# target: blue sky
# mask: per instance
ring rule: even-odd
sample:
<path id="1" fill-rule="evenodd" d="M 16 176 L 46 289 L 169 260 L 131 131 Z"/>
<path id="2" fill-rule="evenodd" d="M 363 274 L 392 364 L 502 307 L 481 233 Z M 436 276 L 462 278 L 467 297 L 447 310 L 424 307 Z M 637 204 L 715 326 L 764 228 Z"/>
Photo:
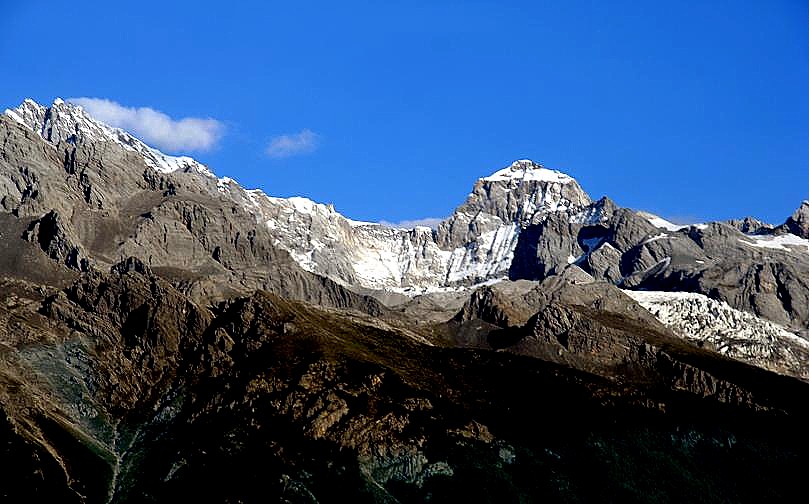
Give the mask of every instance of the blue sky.
<path id="1" fill-rule="evenodd" d="M 809 195 L 809 2 L 800 0 L 635 2 L 622 1 L 494 2 L 313 2 L 47 2 L 0 0 L 0 109 L 18 104 L 25 96 L 47 103 L 57 96 L 105 99 L 130 108 L 149 107 L 166 120 L 214 119 L 216 128 L 208 142 L 184 143 L 167 150 L 191 154 L 217 172 L 279 196 L 302 195 L 333 204 L 350 218 L 388 221 L 445 216 L 466 197 L 475 180 L 519 158 L 531 158 L 575 176 L 592 196 L 609 195 L 620 204 L 676 218 L 723 219 L 751 214 L 779 223 Z M 145 116 L 123 110 L 134 125 Z"/>

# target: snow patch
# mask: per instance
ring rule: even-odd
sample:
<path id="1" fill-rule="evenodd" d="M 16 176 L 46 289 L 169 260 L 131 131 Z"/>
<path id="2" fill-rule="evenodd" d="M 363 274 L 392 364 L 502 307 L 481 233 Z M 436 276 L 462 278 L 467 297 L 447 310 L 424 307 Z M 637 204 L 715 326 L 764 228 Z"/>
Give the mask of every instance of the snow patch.
<path id="1" fill-rule="evenodd" d="M 230 190 L 229 186 L 232 184 L 238 185 L 235 180 L 229 177 L 222 177 L 217 180 L 217 189 L 219 192 L 224 194 Z"/>
<path id="2" fill-rule="evenodd" d="M 346 220 L 351 227 L 368 226 L 378 226 L 379 224 L 377 223 L 364 221 L 360 221 L 346 218 Z"/>
<path id="3" fill-rule="evenodd" d="M 476 282 L 508 271 L 512 261 L 514 252 L 521 229 L 518 225 L 513 223 L 500 226 L 496 230 L 484 233 L 471 243 L 453 250 L 449 255 L 448 268 L 446 283 L 452 283 L 471 281 Z"/>
<path id="4" fill-rule="evenodd" d="M 6 109 L 4 113 L 16 122 L 25 127 L 28 127 L 28 125 L 17 112 L 11 109 Z"/>
<path id="5" fill-rule="evenodd" d="M 809 252 L 809 240 L 805 239 L 793 234 L 785 234 L 776 236 L 756 235 L 746 235 L 745 239 L 738 239 L 741 243 L 752 247 L 772 249 L 786 251 L 790 251 L 795 250 L 801 252 Z"/>
<path id="6" fill-rule="evenodd" d="M 662 233 L 658 234 L 648 238 L 641 243 L 641 245 L 649 243 L 665 238 L 669 237 L 669 235 L 665 233 Z"/>
<path id="7" fill-rule="evenodd" d="M 691 225 L 681 225 L 675 224 L 659 216 L 646 212 L 640 211 L 636 213 L 645 219 L 649 222 L 656 227 L 665 229 L 669 231 L 677 231 L 688 228 Z"/>
<path id="8" fill-rule="evenodd" d="M 606 214 L 601 206 L 595 205 L 591 205 L 584 210 L 572 216 L 569 221 L 570 223 L 581 224 L 587 226 L 591 226 L 605 223 L 610 218 Z"/>
<path id="9" fill-rule="evenodd" d="M 518 160 L 508 167 L 502 169 L 486 177 L 479 179 L 488 182 L 498 182 L 516 180 L 539 182 L 545 182 L 565 184 L 574 182 L 573 178 L 559 171 L 545 168 L 537 164 L 530 160 Z"/>

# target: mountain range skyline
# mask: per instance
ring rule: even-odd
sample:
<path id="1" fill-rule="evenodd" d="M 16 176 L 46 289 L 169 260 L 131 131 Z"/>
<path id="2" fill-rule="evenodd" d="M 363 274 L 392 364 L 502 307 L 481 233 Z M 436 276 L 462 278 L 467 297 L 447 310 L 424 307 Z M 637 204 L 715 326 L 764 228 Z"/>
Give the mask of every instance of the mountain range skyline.
<path id="1" fill-rule="evenodd" d="M 676 269 L 678 275 L 705 275 L 707 262 L 715 263 L 711 247 L 721 247 L 723 256 L 735 253 L 747 258 L 752 249 L 784 250 L 790 259 L 802 263 L 809 248 L 809 201 L 804 200 L 790 216 L 772 225 L 749 216 L 723 221 L 677 224 L 651 213 L 624 208 L 607 196 L 595 199 L 573 177 L 524 158 L 478 179 L 465 200 L 446 218 L 431 223 L 415 222 L 410 228 L 357 220 L 343 214 L 334 206 L 299 197 L 285 198 L 242 186 L 230 176 L 218 177 L 209 167 L 188 156 L 169 156 L 120 128 L 115 128 L 91 116 L 81 105 L 57 99 L 48 107 L 26 98 L 17 108 L 6 109 L 4 115 L 57 149 L 85 144 L 106 145 L 130 154 L 160 174 L 190 175 L 211 195 L 224 199 L 220 204 L 237 206 L 273 237 L 273 246 L 285 250 L 301 269 L 348 287 L 413 296 L 431 292 L 452 291 L 523 278 L 536 279 L 558 274 L 572 264 L 615 285 L 634 288 L 669 282 L 664 278 Z M 102 194 L 93 196 L 91 179 L 83 178 L 84 198 L 103 206 Z M 24 191 L 18 196 L 23 203 L 28 197 Z M 706 248 L 706 240 L 721 242 Z M 75 252 L 71 261 L 86 254 Z"/>
<path id="2" fill-rule="evenodd" d="M 280 196 L 302 195 L 317 201 L 330 201 L 353 219 L 394 222 L 447 216 L 479 175 L 524 157 L 572 174 L 595 195 L 609 194 L 624 206 L 646 210 L 676 221 L 723 220 L 747 214 L 775 223 L 806 196 L 809 99 L 804 91 L 809 85 L 805 3 L 786 0 L 763 4 L 657 5 L 640 7 L 630 1 L 595 7 L 586 2 L 569 2 L 562 6 L 520 3 L 425 3 L 418 6 L 309 3 L 305 5 L 252 5 L 249 15 L 183 2 L 164 4 L 146 2 L 142 9 L 122 10 L 97 0 L 70 6 L 70 45 L 55 51 L 47 37 L 31 37 L 29 29 L 65 9 L 54 2 L 5 2 L 0 34 L 0 54 L 9 71 L 0 86 L 0 104 L 10 108 L 28 96 L 47 104 L 56 96 L 83 99 L 153 144 L 161 139 L 170 154 L 190 154 L 223 175 Z M 631 190 L 637 181 L 643 181 L 645 191 Z M 389 200 L 409 202 L 393 208 Z"/>
<path id="3" fill-rule="evenodd" d="M 109 103 L 103 99 L 100 115 L 93 112 L 99 110 L 95 99 L 83 98 L 72 98 L 64 99 L 57 97 L 52 100 L 51 106 L 41 104 L 30 98 L 25 98 L 19 108 L 25 107 L 27 102 L 44 111 L 55 105 L 76 107 L 86 113 L 91 122 L 113 130 L 119 130 L 125 135 L 131 135 L 138 142 L 149 142 L 153 145 L 142 144 L 162 158 L 171 159 L 169 165 L 159 168 L 166 170 L 178 169 L 178 163 L 190 162 L 197 165 L 219 179 L 220 183 L 226 184 L 236 180 L 220 168 L 214 173 L 216 168 L 204 165 L 192 156 L 172 156 L 157 149 L 162 148 L 168 152 L 173 151 L 158 139 L 151 138 L 148 132 L 139 131 L 138 125 L 143 120 L 134 120 L 128 123 L 126 119 L 118 120 L 119 115 L 139 114 L 133 110 L 124 110 L 117 104 L 112 103 L 113 111 L 105 110 Z M 218 129 L 222 127 L 213 120 L 187 118 L 183 120 L 192 123 L 187 130 L 188 137 L 197 137 L 202 135 L 203 139 L 191 139 L 191 143 L 212 141 Z M 384 219 L 365 221 L 354 219 L 360 222 L 371 222 L 393 228 L 410 229 L 421 226 L 435 228 L 450 215 L 441 217 L 427 217 L 391 222 Z M 637 211 L 647 213 L 653 218 L 660 219 L 668 225 L 685 226 L 714 221 L 710 219 L 700 219 L 691 214 L 683 214 L 671 216 L 655 214 L 647 209 L 637 208 Z M 167 117 L 161 117 L 160 113 L 150 109 L 140 110 L 140 114 L 146 114 L 151 120 L 166 123 L 157 128 L 163 130 L 167 136 L 176 135 L 181 121 L 173 121 Z M 516 159 L 505 168 L 492 170 L 490 166 L 487 172 L 482 172 L 473 180 L 481 180 L 493 176 L 498 171 L 503 171 L 522 162 L 527 162 L 547 169 L 544 165 L 531 159 Z M 348 218 L 353 217 L 340 211 L 333 201 L 316 201 L 302 194 L 283 196 L 273 194 L 273 196 L 289 198 L 302 198 L 311 202 L 336 208 L 341 214 Z M 281 149 L 298 149 L 293 145 L 300 140 L 280 139 L 275 147 Z M 6 108 L 5 113 L 21 123 L 26 124 L 15 112 L 15 108 Z M 575 180 L 577 179 L 562 171 L 552 168 L 548 169 Z M 762 220 L 762 222 L 782 222 L 785 217 L 781 216 L 772 221 Z M 737 215 L 724 220 L 730 220 L 743 218 Z M 758 218 L 754 215 L 749 214 L 742 217 Z M 389 207 L 396 208 L 395 200 Z M 257 186 L 254 190 L 266 191 Z M 126 127 L 129 123 L 133 127 Z"/>

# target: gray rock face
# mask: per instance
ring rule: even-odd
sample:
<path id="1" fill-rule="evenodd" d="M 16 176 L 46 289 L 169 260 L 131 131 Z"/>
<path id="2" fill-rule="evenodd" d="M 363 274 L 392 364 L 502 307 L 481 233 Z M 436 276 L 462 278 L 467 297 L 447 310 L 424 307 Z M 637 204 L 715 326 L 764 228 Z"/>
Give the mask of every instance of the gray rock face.
<path id="1" fill-rule="evenodd" d="M 560 212 L 574 213 L 583 209 L 593 202 L 574 179 L 557 171 L 549 170 L 538 164 L 528 160 L 521 160 L 489 176 L 478 180 L 466 201 L 458 207 L 452 216 L 438 226 L 436 240 L 440 247 L 447 249 L 459 247 L 473 241 L 484 233 L 494 231 L 497 227 L 514 223 L 524 227 L 543 219 L 545 215 Z"/>
<path id="2" fill-rule="evenodd" d="M 673 268 L 680 268 L 687 271 L 698 269 L 709 261 L 704 251 L 682 231 L 675 233 L 669 233 L 661 232 L 643 240 L 637 245 L 624 252 L 620 263 L 624 278 L 618 283 L 626 287 L 634 287 L 639 285 L 649 278 Z"/>
<path id="3" fill-rule="evenodd" d="M 627 209 L 616 209 L 610 200 L 603 199 L 577 216 L 554 214 L 547 216 L 543 222 L 528 227 L 521 233 L 510 271 L 510 278 L 540 280 L 560 272 L 569 264 L 575 263 L 594 276 L 619 284 L 634 285 L 654 270 L 668 266 L 673 261 L 678 264 L 702 260 L 705 255 L 694 243 L 683 234 L 660 230 L 639 214 Z M 592 216 L 595 210 L 599 210 L 596 219 Z M 580 215 L 587 215 L 588 219 L 581 219 Z"/>
<path id="4" fill-rule="evenodd" d="M 23 238 L 32 243 L 36 244 L 51 258 L 77 271 L 90 271 L 90 262 L 76 238 L 72 233 L 69 228 L 64 225 L 56 211 L 51 211 L 42 217 L 31 222 Z"/>
<path id="5" fill-rule="evenodd" d="M 622 282 L 623 276 L 620 271 L 621 255 L 619 251 L 608 242 L 603 242 L 593 250 L 589 252 L 581 265 L 583 269 L 596 278 L 605 280 L 611 283 L 618 284 Z"/>
<path id="6" fill-rule="evenodd" d="M 805 328 L 808 322 L 807 309 L 809 301 L 806 278 L 809 273 L 809 255 L 806 248 L 785 244 L 781 235 L 745 235 L 727 224 L 713 223 L 700 228 L 692 227 L 685 234 L 704 253 L 704 257 L 695 256 L 691 264 L 684 260 L 674 262 L 649 273 L 635 283 L 626 285 L 651 290 L 680 290 L 704 294 L 714 299 L 726 302 L 732 307 L 750 312 L 778 323 L 798 329 Z"/>
<path id="7" fill-rule="evenodd" d="M 609 222 L 609 231 L 607 235 L 607 240 L 615 246 L 619 251 L 626 251 L 649 237 L 657 236 L 659 233 L 655 227 L 648 221 L 629 209 L 618 209 Z"/>
<path id="8" fill-rule="evenodd" d="M 792 327 L 805 327 L 807 320 L 807 305 L 809 301 L 806 264 L 796 263 L 752 262 L 737 264 L 723 263 L 703 272 L 697 277 L 698 285 L 697 292 L 713 294 L 714 299 L 725 301 L 732 306 L 741 308 L 776 322 Z"/>
<path id="9" fill-rule="evenodd" d="M 539 289 L 539 283 L 522 280 L 514 282 L 502 282 L 489 286 L 482 287 L 474 291 L 468 300 L 453 318 L 455 322 L 463 323 L 478 319 L 500 327 L 505 328 L 524 325 L 545 301 L 546 297 L 545 293 Z"/>
<path id="10" fill-rule="evenodd" d="M 733 220 L 726 222 L 730 225 L 734 227 L 743 233 L 752 235 L 759 234 L 764 234 L 768 233 L 773 229 L 772 225 L 759 220 L 753 217 L 748 216 L 740 220 Z"/>
<path id="11" fill-rule="evenodd" d="M 809 201 L 803 201 L 801 205 L 787 220 L 781 228 L 781 229 L 803 238 L 809 238 Z"/>
<path id="12" fill-rule="evenodd" d="M 508 275 L 512 279 L 519 279 L 540 280 L 559 271 L 568 264 L 576 261 L 583 253 L 582 245 L 578 243 L 577 236 L 582 227 L 580 224 L 570 223 L 567 215 L 551 215 L 544 222 L 527 227 L 521 234 L 515 251 L 514 258 Z"/>

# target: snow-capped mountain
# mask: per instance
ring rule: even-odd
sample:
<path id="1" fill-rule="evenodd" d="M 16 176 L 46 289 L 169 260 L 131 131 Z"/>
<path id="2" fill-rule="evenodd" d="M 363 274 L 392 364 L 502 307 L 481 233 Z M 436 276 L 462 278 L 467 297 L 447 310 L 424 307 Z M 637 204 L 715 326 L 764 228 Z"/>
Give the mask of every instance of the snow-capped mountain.
<path id="1" fill-rule="evenodd" d="M 115 235 L 118 245 L 99 239 L 91 226 L 76 223 L 74 240 L 112 247 L 87 258 L 110 266 L 120 256 L 147 253 L 153 267 L 196 268 L 202 271 L 224 266 L 231 282 L 242 284 L 256 273 L 249 269 L 242 234 L 229 235 L 235 228 L 223 211 L 227 207 L 246 215 L 269 237 L 269 245 L 286 252 L 303 269 L 354 289 L 412 294 L 462 289 L 507 278 L 539 280 L 574 267 L 595 281 L 606 281 L 628 289 L 681 290 L 704 294 L 792 329 L 806 328 L 809 323 L 809 247 L 805 233 L 809 205 L 805 204 L 781 226 L 771 226 L 751 218 L 723 223 L 677 225 L 650 214 L 620 207 L 606 197 L 594 201 L 571 176 L 523 159 L 478 179 L 466 200 L 436 228 L 399 229 L 350 219 L 333 208 L 304 198 L 276 198 L 257 190 L 245 189 L 229 177 L 218 178 L 207 167 L 191 158 L 165 155 L 129 134 L 93 119 L 80 107 L 57 99 L 48 108 L 28 99 L 4 115 L 54 148 L 53 163 L 66 162 L 79 145 L 81 174 L 74 167 L 40 176 L 28 170 L 0 172 L 0 188 L 8 193 L 0 202 L 6 211 L 38 217 L 55 207 L 62 219 L 114 219 L 102 229 L 130 229 L 129 234 Z M 211 200 L 218 216 L 165 199 L 155 207 L 146 205 L 154 195 L 130 200 L 138 191 L 159 189 L 170 195 L 179 186 Z M 126 173 L 135 157 L 158 177 Z M 236 257 L 223 256 L 223 244 L 213 243 L 212 228 L 228 241 Z M 250 259 L 262 249 L 257 237 L 250 236 Z M 78 189 L 77 203 L 66 202 L 61 193 Z M 191 255 L 175 254 L 172 247 L 191 247 Z M 154 216 L 171 215 L 171 230 Z M 117 217 L 143 205 L 141 211 L 122 220 Z M 98 213 L 87 214 L 87 203 Z M 71 256 L 82 255 L 78 245 Z"/>
<path id="2" fill-rule="evenodd" d="M 592 201 L 573 178 L 528 160 L 521 160 L 478 181 L 465 203 L 435 231 L 421 227 L 407 230 L 354 221 L 340 214 L 332 207 L 299 197 L 285 199 L 268 196 L 259 190 L 245 190 L 235 180 L 225 177 L 217 179 L 207 167 L 191 158 L 169 156 L 147 145 L 123 130 L 111 127 L 92 118 L 79 106 L 57 99 L 47 108 L 27 98 L 18 108 L 5 110 L 7 115 L 52 144 L 86 142 L 112 142 L 127 150 L 140 154 L 146 164 L 161 173 L 196 172 L 206 179 L 213 179 L 218 192 L 254 212 L 274 237 L 274 245 L 288 251 L 304 270 L 326 276 L 346 285 L 413 293 L 453 288 L 507 277 L 521 231 L 528 225 L 540 222 L 551 213 L 567 214 L 571 220 L 580 219 L 591 209 Z"/>
<path id="3" fill-rule="evenodd" d="M 573 219 L 585 211 L 592 202 L 572 178 L 529 161 L 519 161 L 489 177 L 480 178 L 465 203 L 435 230 L 424 227 L 409 229 L 390 228 L 379 224 L 354 221 L 340 214 L 331 206 L 316 203 L 304 198 L 273 198 L 254 191 L 252 200 L 279 247 L 288 251 L 305 270 L 327 276 L 343 284 L 408 293 L 433 291 L 471 285 L 507 277 L 522 229 L 552 213 L 563 213 Z M 242 192 L 241 187 L 229 182 L 222 187 L 227 193 Z"/>

